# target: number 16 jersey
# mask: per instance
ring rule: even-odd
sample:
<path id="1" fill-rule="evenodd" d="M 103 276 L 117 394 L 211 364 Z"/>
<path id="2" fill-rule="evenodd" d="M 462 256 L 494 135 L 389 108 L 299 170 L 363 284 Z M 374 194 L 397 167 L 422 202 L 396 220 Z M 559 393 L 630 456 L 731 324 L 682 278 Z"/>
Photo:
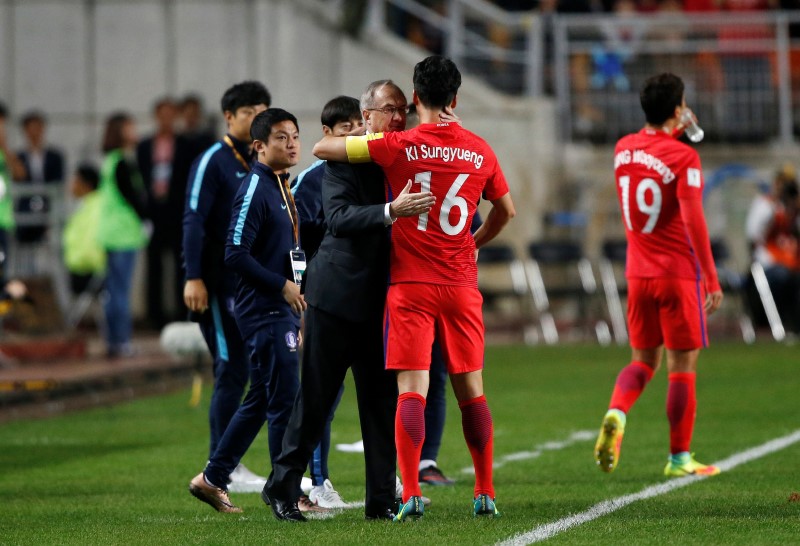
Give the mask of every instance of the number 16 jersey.
<path id="1" fill-rule="evenodd" d="M 699 156 L 695 150 L 662 131 L 645 128 L 639 132 L 625 136 L 617 142 L 614 158 L 615 183 L 628 243 L 626 267 L 626 278 L 657 278 L 661 277 L 699 279 L 701 272 L 681 215 L 679 200 L 702 200 L 703 180 Z"/>
<path id="2" fill-rule="evenodd" d="M 383 168 L 387 178 L 388 200 L 394 199 L 410 181 L 412 193 L 431 191 L 437 201 L 428 213 L 415 217 L 398 218 L 392 228 L 390 283 L 412 282 L 459 286 L 477 287 L 477 267 L 475 261 L 475 245 L 470 227 L 481 196 L 491 202 L 509 193 L 508 185 L 493 151 L 483 139 L 456 124 L 422 124 L 409 131 L 370 134 L 366 137 L 370 158 Z"/>

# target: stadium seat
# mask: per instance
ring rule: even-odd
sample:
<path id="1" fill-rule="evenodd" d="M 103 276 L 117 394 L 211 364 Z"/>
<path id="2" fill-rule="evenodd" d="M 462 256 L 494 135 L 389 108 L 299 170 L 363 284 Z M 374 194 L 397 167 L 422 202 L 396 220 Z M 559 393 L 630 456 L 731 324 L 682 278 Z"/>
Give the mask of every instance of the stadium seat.
<path id="1" fill-rule="evenodd" d="M 627 295 L 627 285 L 624 274 L 627 250 L 627 240 L 623 239 L 607 239 L 603 241 L 598 266 L 601 281 L 605 297 L 606 307 L 616 343 L 620 345 L 626 344 L 628 339 L 625 309 L 622 304 L 622 297 Z"/>
<path id="2" fill-rule="evenodd" d="M 728 300 L 733 301 L 736 308 L 734 312 L 743 338 L 746 343 L 753 343 L 755 339 L 755 333 L 747 300 L 745 278 L 739 273 L 737 269 L 730 266 L 731 256 L 729 249 L 725 241 L 721 239 L 713 239 L 711 243 L 711 249 L 721 287 Z M 717 312 L 725 316 L 724 309 Z"/>
<path id="3" fill-rule="evenodd" d="M 529 245 L 529 256 L 525 265 L 526 275 L 535 313 L 534 322 L 526 331 L 526 342 L 535 343 L 541 338 L 548 344 L 556 344 L 559 340 L 559 333 L 554 316 L 552 302 L 573 302 L 578 306 L 572 313 L 575 325 L 580 325 L 584 333 L 593 327 L 600 343 L 607 343 L 610 338 L 607 325 L 603 320 L 593 324 L 590 307 L 597 293 L 597 286 L 591 263 L 583 254 L 579 244 L 569 241 L 536 241 Z"/>
<path id="4" fill-rule="evenodd" d="M 525 317 L 527 305 L 527 284 L 524 263 L 516 255 L 513 248 L 508 245 L 495 243 L 481 248 L 478 254 L 479 288 L 484 299 L 484 309 L 489 310 L 498 310 L 504 300 L 511 300 L 516 308 L 517 318 Z"/>

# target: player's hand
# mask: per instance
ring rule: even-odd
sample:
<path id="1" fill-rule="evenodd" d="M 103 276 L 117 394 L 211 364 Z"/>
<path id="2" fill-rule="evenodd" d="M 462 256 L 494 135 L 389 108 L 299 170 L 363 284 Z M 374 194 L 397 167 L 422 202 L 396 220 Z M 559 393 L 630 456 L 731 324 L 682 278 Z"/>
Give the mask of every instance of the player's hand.
<path id="1" fill-rule="evenodd" d="M 342 136 L 362 136 L 366 134 L 366 126 L 363 124 L 357 124 L 350 128 L 352 129 Z"/>
<path id="2" fill-rule="evenodd" d="M 463 125 L 461 118 L 456 115 L 454 111 L 450 106 L 446 106 L 443 111 L 439 113 L 439 118 L 440 122 L 445 123 L 452 123 L 464 126 Z"/>
<path id="3" fill-rule="evenodd" d="M 723 300 L 723 292 L 720 290 L 716 290 L 718 291 L 708 293 L 706 297 L 704 308 L 709 315 L 714 313 L 720 306 Z"/>
<path id="4" fill-rule="evenodd" d="M 24 298 L 28 293 L 27 288 L 25 284 L 18 280 L 11 280 L 5 285 L 4 289 L 7 294 L 14 300 L 20 300 Z"/>
<path id="5" fill-rule="evenodd" d="M 303 296 L 300 292 L 300 287 L 294 282 L 287 280 L 282 290 L 282 294 L 285 300 L 290 306 L 295 313 L 300 314 L 306 309 L 306 303 Z"/>
<path id="6" fill-rule="evenodd" d="M 404 217 L 417 216 L 429 212 L 432 207 L 435 203 L 435 198 L 431 192 L 409 193 L 413 182 L 409 180 L 406 186 L 390 205 L 390 214 L 393 219 Z"/>
<path id="7" fill-rule="evenodd" d="M 208 294 L 207 289 L 202 279 L 191 279 L 186 281 L 184 288 L 184 303 L 190 311 L 201 313 L 205 312 L 208 308 Z"/>

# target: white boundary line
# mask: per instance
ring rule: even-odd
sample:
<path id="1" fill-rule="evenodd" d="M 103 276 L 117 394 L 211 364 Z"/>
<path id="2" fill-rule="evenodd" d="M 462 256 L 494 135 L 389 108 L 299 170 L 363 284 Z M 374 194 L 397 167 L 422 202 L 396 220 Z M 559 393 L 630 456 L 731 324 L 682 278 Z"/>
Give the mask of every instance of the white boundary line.
<path id="1" fill-rule="evenodd" d="M 492 468 L 500 468 L 509 462 L 513 462 L 538 458 L 546 451 L 554 451 L 564 449 L 574 444 L 585 441 L 595 440 L 597 435 L 597 431 L 587 430 L 573 432 L 566 440 L 560 441 L 552 441 L 537 445 L 532 451 L 523 451 L 513 453 L 496 458 Z M 461 473 L 474 475 L 474 467 L 470 466 L 461 469 Z"/>
<path id="2" fill-rule="evenodd" d="M 545 540 L 572 528 L 613 512 L 635 502 L 655 497 L 686 486 L 707 478 L 707 476 L 686 476 L 648 487 L 637 493 L 631 494 L 600 502 L 587 510 L 535 528 L 528 532 L 516 535 L 506 540 L 497 543 L 497 546 L 522 546 Z M 733 455 L 728 458 L 713 464 L 719 467 L 721 471 L 728 471 L 740 465 L 783 449 L 793 444 L 800 442 L 800 428 L 790 434 L 767 442 L 761 445 Z"/>

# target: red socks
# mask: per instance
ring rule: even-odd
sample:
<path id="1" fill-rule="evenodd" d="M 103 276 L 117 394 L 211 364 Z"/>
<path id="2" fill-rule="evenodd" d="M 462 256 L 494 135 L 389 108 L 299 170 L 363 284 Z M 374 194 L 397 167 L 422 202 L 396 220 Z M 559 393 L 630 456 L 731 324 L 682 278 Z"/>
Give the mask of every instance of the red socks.
<path id="1" fill-rule="evenodd" d="M 424 413 L 426 401 L 421 394 L 413 392 L 399 394 L 395 419 L 395 439 L 398 464 L 403 484 L 403 503 L 407 502 L 410 496 L 421 496 L 421 490 L 419 484 L 419 464 L 422 446 L 425 436 L 425 424 Z"/>
<path id="2" fill-rule="evenodd" d="M 493 470 L 493 424 L 491 415 L 484 395 L 459 403 L 462 415 L 462 425 L 464 436 L 472 457 L 476 478 L 474 494 L 477 496 L 484 493 L 494 500 L 495 496 L 492 478 Z"/>
<path id="3" fill-rule="evenodd" d="M 632 361 L 629 365 L 622 369 L 617 378 L 611 400 L 609 405 L 609 409 L 617 409 L 627 414 L 653 376 L 654 370 L 642 362 Z"/>
<path id="4" fill-rule="evenodd" d="M 669 373 L 668 378 L 668 389 L 666 406 L 667 414 L 670 425 L 670 452 L 674 454 L 689 451 L 696 414 L 696 373 Z"/>

